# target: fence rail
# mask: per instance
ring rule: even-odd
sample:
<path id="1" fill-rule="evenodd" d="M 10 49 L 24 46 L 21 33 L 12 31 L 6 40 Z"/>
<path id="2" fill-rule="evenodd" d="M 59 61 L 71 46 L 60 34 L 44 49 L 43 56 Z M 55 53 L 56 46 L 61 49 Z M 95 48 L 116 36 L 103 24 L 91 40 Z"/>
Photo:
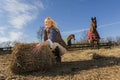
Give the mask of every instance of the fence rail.
<path id="1" fill-rule="evenodd" d="M 12 49 L 12 47 L 2 47 L 1 46 L 0 51 L 11 51 Z"/>
<path id="2" fill-rule="evenodd" d="M 98 45 L 94 44 L 94 46 L 91 46 L 90 43 L 78 43 L 80 44 L 76 43 L 78 44 L 71 44 L 73 45 L 69 46 L 69 49 L 94 49 L 107 48 L 111 48 L 111 43 L 107 42 L 109 43 L 99 43 Z"/>
<path id="3" fill-rule="evenodd" d="M 111 43 L 99 43 L 99 45 L 95 45 L 91 47 L 90 43 L 78 43 L 76 44 L 72 44 L 71 46 L 67 46 L 70 48 L 67 50 L 76 49 L 83 49 L 81 50 L 86 49 L 94 49 L 107 48 L 111 48 L 112 44 L 111 46 Z M 13 47 L 4 47 L 0 48 L 0 53 L 9 52 L 11 52 Z"/>

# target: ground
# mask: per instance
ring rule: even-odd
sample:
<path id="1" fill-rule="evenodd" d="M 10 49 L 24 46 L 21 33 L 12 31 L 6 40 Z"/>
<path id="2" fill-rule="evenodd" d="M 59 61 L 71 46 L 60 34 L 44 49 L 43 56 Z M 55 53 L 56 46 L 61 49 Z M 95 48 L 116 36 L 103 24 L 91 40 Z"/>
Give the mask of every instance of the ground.
<path id="1" fill-rule="evenodd" d="M 65 54 L 62 57 L 62 64 L 58 64 L 53 66 L 50 70 L 42 72 L 38 71 L 39 72 L 31 72 L 27 74 L 18 75 L 12 74 L 9 68 L 11 60 L 12 60 L 11 55 L 12 54 L 0 54 L 0 80 L 120 80 L 120 47 L 114 47 L 110 49 L 102 49 L 96 50 L 98 49 L 88 50 L 79 50 L 69 51 Z"/>

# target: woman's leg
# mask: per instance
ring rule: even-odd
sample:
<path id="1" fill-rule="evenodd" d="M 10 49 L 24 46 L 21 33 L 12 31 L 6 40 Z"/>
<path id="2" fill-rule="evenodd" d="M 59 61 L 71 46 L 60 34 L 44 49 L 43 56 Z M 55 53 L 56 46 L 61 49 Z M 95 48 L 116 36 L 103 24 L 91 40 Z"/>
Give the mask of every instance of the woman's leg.
<path id="1" fill-rule="evenodd" d="M 58 43 L 53 43 L 52 46 L 51 46 L 55 56 L 56 56 L 56 59 L 57 63 L 61 63 L 61 57 L 67 50 Z"/>
<path id="2" fill-rule="evenodd" d="M 62 46 L 58 43 L 53 43 L 52 46 L 53 51 L 57 46 L 59 49 L 59 51 L 61 56 L 68 51 Z"/>

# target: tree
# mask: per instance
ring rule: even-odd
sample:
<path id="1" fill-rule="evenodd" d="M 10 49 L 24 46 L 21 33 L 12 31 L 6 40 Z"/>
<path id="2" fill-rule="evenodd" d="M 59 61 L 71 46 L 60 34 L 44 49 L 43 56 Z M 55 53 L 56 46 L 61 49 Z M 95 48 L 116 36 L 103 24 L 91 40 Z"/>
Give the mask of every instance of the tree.
<path id="1" fill-rule="evenodd" d="M 114 40 L 114 38 L 112 37 L 107 37 L 106 40 L 106 42 L 113 42 Z"/>
<path id="2" fill-rule="evenodd" d="M 14 40 L 11 44 L 12 48 L 16 43 L 20 43 L 20 42 L 15 40 L 15 42 Z"/>
<path id="3" fill-rule="evenodd" d="M 119 46 L 120 44 L 120 37 L 116 37 L 116 41 Z"/>
<path id="4" fill-rule="evenodd" d="M 11 47 L 11 43 L 13 43 L 11 41 L 8 41 L 0 43 L 2 44 L 2 47 Z"/>
<path id="5" fill-rule="evenodd" d="M 0 47 L 12 47 L 17 43 L 19 43 L 19 41 L 8 41 L 0 43 Z"/>
<path id="6" fill-rule="evenodd" d="M 37 33 L 37 37 L 40 42 L 42 42 L 44 33 L 44 27 L 42 26 L 40 26 L 40 28 L 38 32 Z"/>
<path id="7" fill-rule="evenodd" d="M 81 36 L 80 39 L 81 42 L 88 42 L 88 36 L 87 31 L 84 31 Z"/>

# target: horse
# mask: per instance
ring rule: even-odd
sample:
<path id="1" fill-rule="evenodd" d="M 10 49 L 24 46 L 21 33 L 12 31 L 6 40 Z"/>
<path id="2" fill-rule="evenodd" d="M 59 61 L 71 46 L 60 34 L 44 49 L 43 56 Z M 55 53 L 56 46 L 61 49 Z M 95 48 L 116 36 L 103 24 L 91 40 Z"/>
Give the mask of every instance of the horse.
<path id="1" fill-rule="evenodd" d="M 96 17 L 92 17 L 91 20 L 91 24 L 90 28 L 88 32 L 88 37 L 91 49 L 92 47 L 93 49 L 96 45 L 98 49 L 99 47 L 99 42 L 100 38 L 99 34 L 97 30 L 97 22 Z"/>
<path id="2" fill-rule="evenodd" d="M 71 46 L 71 41 L 72 39 L 75 40 L 75 36 L 76 35 L 72 34 L 68 36 L 67 39 L 67 45 L 70 46 Z"/>

